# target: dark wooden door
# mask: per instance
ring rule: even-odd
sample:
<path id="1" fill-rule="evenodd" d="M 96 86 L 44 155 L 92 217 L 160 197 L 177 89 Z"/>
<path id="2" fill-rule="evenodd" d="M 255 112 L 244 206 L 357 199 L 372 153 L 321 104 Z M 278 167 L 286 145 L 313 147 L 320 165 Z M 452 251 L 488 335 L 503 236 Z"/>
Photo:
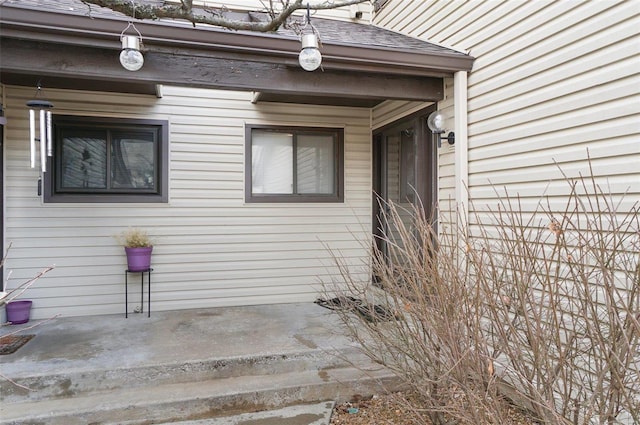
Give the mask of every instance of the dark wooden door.
<path id="1" fill-rule="evenodd" d="M 373 210 L 373 231 L 377 246 L 385 254 L 388 250 L 386 238 L 393 238 L 396 233 L 395 224 L 384 219 L 390 204 L 394 204 L 399 212 L 398 216 L 404 226 L 410 227 L 413 219 L 414 206 L 419 206 L 424 214 L 431 217 L 435 207 L 437 192 L 437 147 L 426 124 L 426 120 L 431 108 L 385 127 L 373 134 L 373 189 L 374 193 Z"/>

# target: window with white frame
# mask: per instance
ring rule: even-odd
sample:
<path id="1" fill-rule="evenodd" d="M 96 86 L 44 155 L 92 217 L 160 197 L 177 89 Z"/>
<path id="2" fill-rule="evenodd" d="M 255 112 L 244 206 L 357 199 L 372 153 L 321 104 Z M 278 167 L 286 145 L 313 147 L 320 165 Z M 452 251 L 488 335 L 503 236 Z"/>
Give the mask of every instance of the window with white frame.
<path id="1" fill-rule="evenodd" d="M 343 175 L 344 171 L 343 148 L 344 129 L 329 128 L 285 127 L 249 125 L 246 128 L 246 152 L 247 156 L 246 171 L 245 197 L 247 202 L 343 202 Z"/>

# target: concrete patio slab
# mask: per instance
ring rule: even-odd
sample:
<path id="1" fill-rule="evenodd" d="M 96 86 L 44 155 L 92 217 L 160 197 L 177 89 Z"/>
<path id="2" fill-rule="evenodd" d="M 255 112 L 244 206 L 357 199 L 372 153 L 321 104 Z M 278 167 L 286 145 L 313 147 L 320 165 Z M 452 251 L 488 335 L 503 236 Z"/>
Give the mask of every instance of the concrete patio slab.
<path id="1" fill-rule="evenodd" d="M 26 330 L 32 323 L 8 327 L 37 335 L 14 354 L 0 356 L 1 374 L 32 391 L 20 388 L 5 380 L 0 380 L 0 424 L 46 423 L 67 425 L 93 423 L 146 424 L 222 418 L 247 413 L 276 409 L 328 400 L 345 401 L 357 394 L 373 394 L 381 391 L 381 383 L 393 387 L 397 381 L 390 372 L 366 358 L 341 330 L 340 320 L 335 313 L 311 303 L 305 303 L 158 312 L 153 312 L 150 318 L 143 314 L 84 317 L 59 318 L 35 328 Z M 313 419 L 304 413 L 299 418 Z M 297 415 L 287 411 L 291 420 Z M 267 416 L 263 420 L 275 420 Z"/>
<path id="2" fill-rule="evenodd" d="M 282 355 L 320 349 L 326 351 L 355 346 L 339 332 L 340 324 L 335 314 L 312 303 L 186 310 L 167 312 L 153 312 L 149 319 L 145 314 L 131 314 L 127 320 L 124 315 L 60 318 L 27 332 L 37 336 L 16 353 L 1 358 L 3 373 L 9 376 L 60 371 L 107 369 L 131 368 L 176 362 L 185 363 L 205 359 L 222 359 L 263 356 L 274 354 Z M 31 323 L 11 326 L 11 330 L 28 327 Z"/>

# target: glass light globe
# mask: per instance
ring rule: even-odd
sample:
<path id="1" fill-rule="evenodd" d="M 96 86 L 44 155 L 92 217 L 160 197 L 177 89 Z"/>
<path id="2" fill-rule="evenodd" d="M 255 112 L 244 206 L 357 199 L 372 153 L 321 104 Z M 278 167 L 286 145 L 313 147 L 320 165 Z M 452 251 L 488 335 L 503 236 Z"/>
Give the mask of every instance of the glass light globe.
<path id="1" fill-rule="evenodd" d="M 322 60 L 321 54 L 317 48 L 309 47 L 301 50 L 299 57 L 299 63 L 302 68 L 307 71 L 313 71 L 317 69 L 320 65 Z"/>
<path id="2" fill-rule="evenodd" d="M 141 41 L 137 36 L 121 36 L 122 50 L 120 54 L 120 64 L 126 69 L 130 71 L 137 71 L 144 65 L 144 58 L 140 50 Z"/>
<path id="3" fill-rule="evenodd" d="M 433 111 L 429 116 L 427 120 L 427 124 L 430 130 L 434 133 L 444 133 L 445 120 L 444 116 L 438 111 Z"/>
<path id="4" fill-rule="evenodd" d="M 304 34 L 301 39 L 302 43 L 302 48 L 299 55 L 299 63 L 302 68 L 307 71 L 314 71 L 319 67 L 322 61 L 322 57 L 318 47 L 318 40 L 316 34 Z"/>
<path id="5" fill-rule="evenodd" d="M 120 62 L 122 66 L 126 69 L 130 71 L 135 71 L 140 70 L 144 63 L 144 58 L 141 52 L 137 50 L 131 49 L 123 49 L 120 54 Z"/>

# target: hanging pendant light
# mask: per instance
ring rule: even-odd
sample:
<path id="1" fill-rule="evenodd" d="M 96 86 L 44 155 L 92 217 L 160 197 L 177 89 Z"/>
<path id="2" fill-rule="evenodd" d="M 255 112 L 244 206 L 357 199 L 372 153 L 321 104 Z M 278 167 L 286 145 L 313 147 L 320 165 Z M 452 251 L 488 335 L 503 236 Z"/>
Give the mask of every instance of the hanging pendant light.
<path id="1" fill-rule="evenodd" d="M 119 56 L 120 64 L 126 69 L 130 71 L 137 71 L 142 68 L 144 61 L 144 57 L 141 51 L 142 45 L 142 37 L 140 32 L 131 21 L 129 22 L 126 28 L 122 32 L 120 38 L 122 45 L 122 49 Z M 125 35 L 125 33 L 130 27 L 135 31 L 137 35 Z M 134 10 L 134 17 L 135 15 L 135 8 Z"/>
<path id="2" fill-rule="evenodd" d="M 301 50 L 299 54 L 299 65 L 306 71 L 313 71 L 320 67 L 322 60 L 322 56 L 319 50 L 318 37 L 315 28 L 311 25 L 310 10 L 310 6 L 308 2 L 307 7 L 307 12 L 305 26 L 309 25 L 312 32 L 301 35 Z"/>
<path id="3" fill-rule="evenodd" d="M 122 48 L 119 58 L 121 65 L 126 69 L 130 71 L 137 71 L 142 68 L 144 62 L 144 58 L 140 50 L 140 40 L 138 37 L 129 35 L 125 36 L 121 36 Z"/>
<path id="4" fill-rule="evenodd" d="M 52 115 L 51 111 L 53 104 L 47 100 L 39 97 L 42 95 L 42 88 L 40 83 L 38 83 L 35 98 L 26 102 L 26 105 L 29 109 L 30 148 L 30 167 L 35 168 L 37 152 L 38 152 L 36 140 L 39 144 L 41 171 L 46 172 L 47 157 L 51 157 L 53 152 L 52 143 Z M 37 137 L 36 128 L 36 116 L 38 117 L 39 131 L 39 137 Z"/>
<path id="5" fill-rule="evenodd" d="M 322 57 L 318 47 L 318 42 L 316 34 L 306 34 L 302 36 L 302 48 L 299 54 L 299 65 L 306 71 L 314 71 L 321 65 Z"/>

